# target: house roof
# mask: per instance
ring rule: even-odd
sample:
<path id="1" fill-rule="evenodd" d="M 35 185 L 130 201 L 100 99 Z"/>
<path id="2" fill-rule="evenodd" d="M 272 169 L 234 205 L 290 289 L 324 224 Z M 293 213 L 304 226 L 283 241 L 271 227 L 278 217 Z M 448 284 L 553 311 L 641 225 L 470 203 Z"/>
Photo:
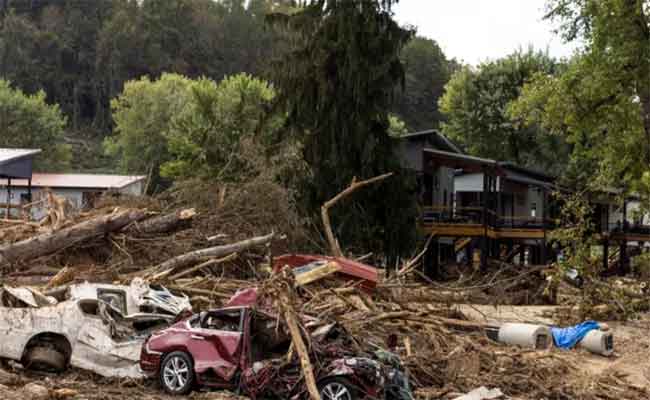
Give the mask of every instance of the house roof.
<path id="1" fill-rule="evenodd" d="M 486 169 L 491 169 L 499 175 L 505 175 L 498 162 L 494 160 L 467 155 L 449 152 L 435 149 L 426 148 L 422 151 L 436 162 L 447 167 L 457 169 L 462 169 L 468 172 L 482 172 Z"/>
<path id="2" fill-rule="evenodd" d="M 424 149 L 424 152 L 430 156 L 432 160 L 440 164 L 451 168 L 460 169 L 464 172 L 479 173 L 489 170 L 496 175 L 501 176 L 508 180 L 525 184 L 549 188 L 553 186 L 555 179 L 551 176 L 531 169 L 518 166 L 510 162 L 502 162 L 490 159 L 471 156 L 463 154 L 458 154 L 432 149 Z"/>
<path id="3" fill-rule="evenodd" d="M 33 173 L 32 178 L 32 187 L 67 188 L 98 189 L 121 189 L 134 183 L 144 180 L 147 176 L 133 176 L 100 174 L 66 174 L 44 173 Z M 28 181 L 24 179 L 12 180 L 12 186 L 28 186 Z M 0 184 L 5 185 L 7 184 L 6 180 L 0 180 Z"/>
<path id="4" fill-rule="evenodd" d="M 457 146 L 449 139 L 438 131 L 439 130 L 431 129 L 427 130 L 409 133 L 400 136 L 400 139 L 410 140 L 427 139 L 432 143 L 430 144 L 434 146 L 438 149 L 449 152 L 463 154 L 462 150 Z"/>
<path id="5" fill-rule="evenodd" d="M 530 167 L 523 167 L 515 164 L 511 162 L 500 162 L 501 166 L 509 170 L 515 171 L 525 175 L 531 176 L 537 179 L 544 181 L 553 181 L 557 178 L 554 176 Z"/>
<path id="6" fill-rule="evenodd" d="M 27 157 L 32 157 L 42 151 L 39 149 L 30 149 L 8 148 L 0 148 L 0 165 L 4 165 L 11 162 Z"/>

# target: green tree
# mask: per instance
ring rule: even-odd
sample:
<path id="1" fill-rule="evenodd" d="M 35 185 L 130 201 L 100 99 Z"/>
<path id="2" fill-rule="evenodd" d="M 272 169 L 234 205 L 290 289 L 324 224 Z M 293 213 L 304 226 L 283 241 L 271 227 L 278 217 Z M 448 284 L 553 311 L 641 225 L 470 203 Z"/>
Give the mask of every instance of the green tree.
<path id="1" fill-rule="evenodd" d="M 391 171 L 401 173 L 397 159 L 393 153 L 395 146 L 388 132 L 389 124 L 388 115 L 391 108 L 394 88 L 404 80 L 404 70 L 399 57 L 401 50 L 411 37 L 413 32 L 402 29 L 392 18 L 391 6 L 394 1 L 313 0 L 306 3 L 301 10 L 289 15 L 275 15 L 271 21 L 293 33 L 294 41 L 289 52 L 274 65 L 275 79 L 279 89 L 279 103 L 288 115 L 287 131 L 298 136 L 303 144 L 303 155 L 311 170 L 311 176 L 303 183 L 304 205 L 307 209 L 314 210 L 349 184 L 353 177 L 367 178 Z M 409 177 L 403 172 L 399 177 L 386 181 L 376 188 L 370 188 L 355 194 L 353 203 L 335 210 L 336 227 L 343 244 L 378 249 L 391 257 L 413 244 L 414 226 L 414 198 L 408 191 Z"/>
<path id="2" fill-rule="evenodd" d="M 485 63 L 476 68 L 464 67 L 455 73 L 447 85 L 444 96 L 440 100 L 440 106 L 446 117 L 446 121 L 442 126 L 443 133 L 457 142 L 471 154 L 501 160 L 514 162 L 520 165 L 536 167 L 557 172 L 561 169 L 568 151 L 560 137 L 551 135 L 537 124 L 525 124 L 509 112 L 512 101 L 517 100 L 525 84 L 537 74 L 554 75 L 558 68 L 557 63 L 546 54 L 530 49 L 526 51 L 518 51 L 505 58 Z"/>
<path id="3" fill-rule="evenodd" d="M 187 107 L 192 97 L 191 87 L 192 81 L 182 76 L 174 74 L 163 74 L 159 80 L 153 81 L 148 77 L 126 83 L 122 94 L 111 102 L 115 124 L 114 135 L 105 140 L 105 148 L 108 154 L 114 157 L 118 162 L 120 170 L 125 173 L 152 173 L 152 182 L 157 185 L 161 183 L 159 171 L 162 164 L 172 159 L 167 147 L 167 139 L 170 134 L 173 118 Z"/>
<path id="4" fill-rule="evenodd" d="M 548 2 L 548 17 L 561 23 L 560 31 L 566 40 L 580 40 L 584 45 L 571 61 L 564 72 L 557 76 L 538 75 L 524 90 L 520 99 L 513 107 L 513 112 L 531 124 L 540 124 L 557 135 L 565 138 L 572 146 L 570 167 L 567 179 L 573 185 L 589 186 L 593 189 L 615 186 L 637 191 L 643 183 L 643 174 L 650 165 L 650 49 L 649 0 L 606 0 L 602 1 L 552 0 Z"/>
<path id="5" fill-rule="evenodd" d="M 405 70 L 405 86 L 403 90 L 398 90 L 395 105 L 393 109 L 405 122 L 410 131 L 430 129 L 438 126 L 442 119 L 442 114 L 439 110 L 438 100 L 442 95 L 446 84 L 457 66 L 455 62 L 447 60 L 443 52 L 434 40 L 419 37 L 415 37 L 403 48 L 401 56 Z"/>
<path id="6" fill-rule="evenodd" d="M 260 165 L 254 163 L 264 156 L 264 136 L 269 137 L 279 124 L 280 119 L 266 116 L 276 93 L 268 83 L 245 74 L 241 74 L 224 79 L 218 84 L 211 80 L 204 78 L 191 83 L 191 97 L 186 107 L 172 119 L 168 139 L 168 149 L 173 158 L 162 166 L 162 176 L 178 179 L 197 178 L 225 181 L 240 181 L 261 174 Z M 273 119 L 266 124 L 264 135 L 258 134 L 260 121 Z M 247 146 L 255 148 L 258 154 L 254 154 Z"/>
<path id="7" fill-rule="evenodd" d="M 26 95 L 22 91 L 12 88 L 8 81 L 0 79 L 0 137 L 2 147 L 21 148 L 36 148 L 44 150 L 36 159 L 35 169 L 50 172 L 68 169 L 71 155 L 69 147 L 64 144 L 64 128 L 67 122 L 58 105 L 48 105 L 45 100 L 45 93 L 41 91 L 33 95 Z"/>

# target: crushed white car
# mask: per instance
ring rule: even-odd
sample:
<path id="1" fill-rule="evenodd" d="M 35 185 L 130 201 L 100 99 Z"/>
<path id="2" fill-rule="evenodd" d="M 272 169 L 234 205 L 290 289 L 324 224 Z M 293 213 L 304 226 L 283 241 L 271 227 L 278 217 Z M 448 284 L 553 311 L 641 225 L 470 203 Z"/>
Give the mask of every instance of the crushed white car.
<path id="1" fill-rule="evenodd" d="M 86 283 L 73 285 L 53 296 L 46 296 L 31 288 L 13 288 L 5 286 L 0 289 L 0 345 L 0 358 L 15 360 L 30 368 L 60 371 L 70 366 L 81 368 L 109 377 L 142 377 L 138 365 L 142 343 L 151 331 L 171 323 L 184 311 L 191 311 L 189 298 L 172 295 L 165 287 L 151 287 L 140 279 L 134 279 L 130 286 Z"/>

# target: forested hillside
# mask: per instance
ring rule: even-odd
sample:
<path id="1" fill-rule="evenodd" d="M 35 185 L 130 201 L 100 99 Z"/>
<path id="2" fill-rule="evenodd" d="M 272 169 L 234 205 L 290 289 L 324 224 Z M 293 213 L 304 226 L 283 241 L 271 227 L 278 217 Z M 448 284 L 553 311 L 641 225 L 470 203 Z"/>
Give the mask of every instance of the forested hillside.
<path id="1" fill-rule="evenodd" d="M 227 76 L 242 72 L 269 79 L 271 60 L 280 56 L 292 39 L 270 27 L 266 21 L 266 14 L 296 10 L 291 0 L 105 0 L 83 1 L 39 0 L 6 0 L 1 2 L 0 41 L 0 77 L 10 81 L 12 86 L 30 94 L 43 89 L 48 103 L 58 103 L 67 119 L 65 139 L 73 147 L 78 168 L 113 170 L 118 164 L 103 154 L 101 143 L 104 137 L 109 136 L 114 126 L 109 102 L 122 92 L 125 82 L 145 76 L 155 79 L 165 72 L 177 73 L 190 78 L 207 77 L 217 82 Z M 417 38 L 408 44 L 401 53 L 406 65 L 405 92 L 398 87 L 394 112 L 407 123 L 409 129 L 424 129 L 438 125 L 441 117 L 437 109 L 437 101 L 455 63 L 450 64 L 434 41 Z"/>

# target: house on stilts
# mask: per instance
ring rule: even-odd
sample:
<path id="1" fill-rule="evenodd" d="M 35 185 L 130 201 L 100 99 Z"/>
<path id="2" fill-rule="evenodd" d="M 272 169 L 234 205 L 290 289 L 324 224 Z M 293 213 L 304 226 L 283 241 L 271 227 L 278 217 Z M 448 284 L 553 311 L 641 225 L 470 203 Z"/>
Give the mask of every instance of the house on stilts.
<path id="1" fill-rule="evenodd" d="M 551 230 L 556 228 L 561 206 L 551 193 L 568 189 L 558 187 L 556 178 L 549 174 L 509 162 L 469 156 L 435 129 L 401 136 L 399 151 L 403 166 L 415 171 L 418 178 L 420 216 L 418 227 L 420 239 L 429 244 L 424 259 L 424 273 L 433 279 L 438 275 L 441 263 L 457 262 L 478 264 L 484 268 L 490 258 L 512 263 L 544 265 L 556 260 L 561 249 L 551 244 L 548 237 Z M 618 192 L 593 194 L 590 199 L 593 206 L 593 222 L 603 250 L 604 271 L 625 272 L 630 269 L 629 247 L 637 249 L 650 240 L 650 226 L 644 225 L 641 219 L 633 217 L 633 210 L 638 209 L 639 200 L 629 196 L 622 201 Z"/>

